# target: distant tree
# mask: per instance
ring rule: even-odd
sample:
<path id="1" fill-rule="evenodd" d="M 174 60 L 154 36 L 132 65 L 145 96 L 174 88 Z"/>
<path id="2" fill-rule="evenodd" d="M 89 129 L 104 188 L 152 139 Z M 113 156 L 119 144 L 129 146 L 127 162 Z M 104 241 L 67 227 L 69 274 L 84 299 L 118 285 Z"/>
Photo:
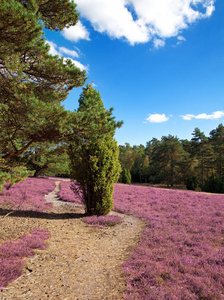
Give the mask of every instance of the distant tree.
<path id="1" fill-rule="evenodd" d="M 69 140 L 70 142 L 69 150 L 70 164 L 70 176 L 79 183 L 82 189 L 85 204 L 86 204 L 87 215 L 103 215 L 108 214 L 113 206 L 113 201 L 112 196 L 114 183 L 117 182 L 120 173 L 119 154 L 119 149 L 115 140 L 114 139 L 115 129 L 121 126 L 121 122 L 116 122 L 112 114 L 112 109 L 106 110 L 101 99 L 100 93 L 95 90 L 91 85 L 87 85 L 87 87 L 83 88 L 83 92 L 79 100 L 79 107 L 77 112 L 80 116 L 80 126 L 84 127 L 86 131 Z M 88 122 L 90 118 L 92 122 Z"/>
<path id="2" fill-rule="evenodd" d="M 119 148 L 119 160 L 122 170 L 121 175 L 119 179 L 119 182 L 126 183 L 132 183 L 129 181 L 132 181 L 131 176 L 131 171 L 133 167 L 134 163 L 134 155 L 133 150 L 129 143 L 125 143 L 124 147 L 120 145 Z"/>
<path id="3" fill-rule="evenodd" d="M 189 190 L 196 190 L 196 189 L 198 186 L 198 181 L 196 176 L 194 175 L 189 175 L 186 180 L 186 188 Z"/>
<path id="4" fill-rule="evenodd" d="M 144 145 L 141 145 L 137 146 L 133 146 L 134 162 L 134 164 L 131 172 L 132 176 L 134 182 L 138 182 L 142 183 L 143 181 L 146 182 L 147 182 L 147 173 L 149 164 L 149 160 L 147 155 L 146 154 Z"/>
<path id="5" fill-rule="evenodd" d="M 159 183 L 162 181 L 162 177 L 160 175 L 160 171 L 161 167 L 159 157 L 160 155 L 161 141 L 155 138 L 154 137 L 151 141 L 147 142 L 146 148 L 146 152 L 148 157 L 149 163 L 148 172 L 149 182 L 154 184 Z"/>
<path id="6" fill-rule="evenodd" d="M 218 177 L 214 174 L 209 178 L 209 179 L 205 181 L 205 183 L 202 188 L 202 190 L 206 192 L 217 193 L 224 193 L 224 182 Z"/>
<path id="7" fill-rule="evenodd" d="M 123 169 L 121 173 L 121 180 L 119 180 L 123 183 L 127 184 L 131 184 L 131 174 L 129 170 L 125 169 Z"/>
<path id="8" fill-rule="evenodd" d="M 223 124 L 219 124 L 218 127 L 210 132 L 210 135 L 209 139 L 212 145 L 214 151 L 213 158 L 213 165 L 215 169 L 215 171 L 218 177 L 224 182 L 224 128 Z"/>
<path id="9" fill-rule="evenodd" d="M 162 182 L 164 182 L 169 186 L 173 187 L 174 183 L 178 183 L 182 180 L 182 176 L 181 172 L 182 166 L 186 159 L 188 155 L 186 151 L 183 150 L 183 147 L 178 138 L 171 135 L 167 136 L 163 136 L 161 139 L 161 142 L 158 148 L 157 154 L 156 157 L 157 165 L 158 169 L 157 169 Z"/>
<path id="10" fill-rule="evenodd" d="M 192 144 L 191 151 L 191 155 L 195 158 L 196 158 L 198 162 L 196 167 L 194 168 L 199 171 L 199 175 L 197 176 L 199 179 L 199 184 L 201 188 L 204 184 L 204 180 L 209 177 L 209 171 L 211 167 L 212 149 L 208 139 L 203 132 L 201 132 L 199 128 L 195 128 L 195 129 L 192 134 L 194 136 L 191 140 Z"/>

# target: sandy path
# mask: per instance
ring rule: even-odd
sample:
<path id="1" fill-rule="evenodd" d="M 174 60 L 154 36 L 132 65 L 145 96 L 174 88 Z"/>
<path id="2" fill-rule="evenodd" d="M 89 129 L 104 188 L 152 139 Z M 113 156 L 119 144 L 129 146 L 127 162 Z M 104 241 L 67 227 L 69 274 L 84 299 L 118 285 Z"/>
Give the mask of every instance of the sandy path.
<path id="1" fill-rule="evenodd" d="M 144 227 L 144 223 L 138 219 L 131 216 L 115 213 L 123 218 L 123 223 L 112 227 L 103 228 L 93 227 L 84 223 L 79 214 L 84 212 L 83 207 L 79 205 L 65 202 L 58 200 L 57 195 L 59 183 L 56 183 L 56 187 L 54 191 L 49 194 L 46 199 L 55 205 L 49 215 L 44 214 L 38 217 L 32 216 L 17 216 L 9 215 L 1 224 L 8 230 L 12 230 L 16 228 L 23 234 L 30 231 L 34 226 L 40 226 L 49 230 L 51 236 L 47 241 L 48 247 L 44 250 L 37 250 L 34 257 L 27 259 L 27 264 L 23 276 L 10 284 L 1 294 L 2 299 L 72 299 L 97 299 L 124 299 L 126 281 L 126 277 L 122 272 L 122 263 L 128 259 L 139 240 Z"/>

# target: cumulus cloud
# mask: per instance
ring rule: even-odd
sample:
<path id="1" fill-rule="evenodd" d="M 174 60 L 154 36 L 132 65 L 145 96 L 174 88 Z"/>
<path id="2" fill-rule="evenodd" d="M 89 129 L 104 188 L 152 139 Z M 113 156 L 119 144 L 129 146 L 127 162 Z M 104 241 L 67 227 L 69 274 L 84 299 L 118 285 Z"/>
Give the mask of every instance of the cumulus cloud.
<path id="1" fill-rule="evenodd" d="M 64 47 L 59 47 L 60 54 L 61 53 L 68 55 L 72 57 L 74 57 L 78 58 L 79 56 L 79 54 L 74 50 L 70 50 Z"/>
<path id="2" fill-rule="evenodd" d="M 46 40 L 46 43 L 49 44 L 50 47 L 49 54 L 53 55 L 57 55 L 60 56 L 59 52 L 56 50 L 57 46 L 55 43 L 50 41 Z"/>
<path id="3" fill-rule="evenodd" d="M 185 39 L 183 36 L 179 36 L 176 38 L 180 41 L 186 41 L 186 37 Z"/>
<path id="4" fill-rule="evenodd" d="M 178 36 L 177 37 L 177 41 L 176 45 L 179 45 L 186 41 L 186 37 L 185 39 L 184 37 L 180 35 Z"/>
<path id="5" fill-rule="evenodd" d="M 154 48 L 157 49 L 165 46 L 165 41 L 157 38 L 154 38 L 153 42 L 154 44 Z"/>
<path id="6" fill-rule="evenodd" d="M 81 16 L 85 18 L 91 22 L 95 30 L 101 33 L 106 33 L 112 38 L 126 38 L 131 44 L 143 42 L 147 42 L 150 37 L 149 31 L 142 19 L 134 20 L 132 15 L 125 5 L 124 0 L 115 0 L 111 1 L 105 0 L 98 0 L 94 1 L 90 0 L 80 0 L 76 1 L 77 7 L 81 14 Z"/>
<path id="7" fill-rule="evenodd" d="M 145 43 L 155 38 L 162 40 L 162 41 L 167 38 L 177 36 L 182 32 L 182 30 L 187 28 L 194 22 L 200 19 L 210 17 L 215 9 L 214 2 L 213 0 L 134 0 L 115 0 L 111 1 L 105 0 L 76 0 L 78 10 L 81 16 L 91 22 L 92 25 L 96 31 L 107 34 L 112 38 L 123 38 L 133 45 L 137 43 Z M 154 42 L 155 46 L 158 44 Z"/>
<path id="8" fill-rule="evenodd" d="M 210 118 L 210 120 L 219 119 L 223 117 L 224 117 L 224 112 L 222 111 L 217 111 L 210 114 L 203 113 L 196 115 L 191 114 L 181 115 L 181 116 L 184 120 L 201 119 L 209 120 Z"/>
<path id="9" fill-rule="evenodd" d="M 169 120 L 169 116 L 168 118 L 165 114 L 150 114 L 148 118 L 145 120 L 151 123 L 160 123 L 165 122 Z"/>
<path id="10" fill-rule="evenodd" d="M 69 59 L 81 70 L 84 70 L 88 71 L 88 66 L 86 66 L 82 64 L 78 61 L 71 58 L 72 57 L 80 58 L 79 57 L 79 53 L 78 55 L 77 51 L 68 49 L 64 47 L 58 47 L 54 42 L 47 40 L 46 39 L 46 43 L 50 45 L 50 47 L 49 54 L 54 55 L 58 55 L 59 57 L 64 56 L 64 60 Z"/>
<path id="11" fill-rule="evenodd" d="M 90 40 L 89 35 L 89 33 L 85 26 L 84 26 L 79 20 L 75 26 L 68 27 L 70 28 L 65 28 L 62 32 L 62 34 L 66 39 L 74 42 L 78 42 L 80 40 Z"/>

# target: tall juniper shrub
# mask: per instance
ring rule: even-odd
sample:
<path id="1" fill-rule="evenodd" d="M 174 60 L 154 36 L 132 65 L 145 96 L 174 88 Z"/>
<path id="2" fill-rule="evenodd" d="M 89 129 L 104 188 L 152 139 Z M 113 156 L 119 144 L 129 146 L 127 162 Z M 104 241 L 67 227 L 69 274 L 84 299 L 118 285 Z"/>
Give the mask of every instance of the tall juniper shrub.
<path id="1" fill-rule="evenodd" d="M 113 192 L 113 184 L 117 182 L 120 172 L 120 165 L 118 160 L 119 150 L 117 143 L 114 139 L 115 129 L 121 126 L 121 123 L 115 121 L 112 115 L 112 109 L 108 110 L 105 109 L 99 93 L 89 85 L 87 85 L 80 97 L 78 112 L 80 126 L 86 129 L 76 137 L 70 140 L 69 152 L 70 162 L 70 177 L 76 180 L 77 183 L 81 186 L 82 194 L 86 209 L 88 215 L 104 215 L 108 214 L 113 206 L 113 200 L 112 196 Z"/>

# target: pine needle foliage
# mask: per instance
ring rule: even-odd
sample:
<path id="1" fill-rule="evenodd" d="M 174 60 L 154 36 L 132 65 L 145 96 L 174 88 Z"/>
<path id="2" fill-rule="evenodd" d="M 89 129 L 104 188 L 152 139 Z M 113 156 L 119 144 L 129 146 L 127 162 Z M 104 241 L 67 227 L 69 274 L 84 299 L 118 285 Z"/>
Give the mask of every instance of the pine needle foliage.
<path id="1" fill-rule="evenodd" d="M 65 0 L 0 0 L 0 157 L 8 161 L 7 162 L 1 161 L 2 168 L 0 168 L 0 185 L 7 181 L 9 166 L 8 159 L 19 155 L 29 148 L 33 143 L 43 141 L 53 141 L 74 134 L 74 130 L 75 112 L 70 112 L 65 110 L 61 103 L 65 99 L 72 88 L 82 86 L 86 81 L 85 71 L 82 71 L 73 64 L 71 60 L 48 54 L 50 46 L 46 43 L 43 30 L 45 28 L 51 30 L 61 30 L 77 23 L 78 19 L 78 14 L 76 10 L 76 5 L 73 1 Z M 19 169 L 23 172 L 22 168 Z"/>

